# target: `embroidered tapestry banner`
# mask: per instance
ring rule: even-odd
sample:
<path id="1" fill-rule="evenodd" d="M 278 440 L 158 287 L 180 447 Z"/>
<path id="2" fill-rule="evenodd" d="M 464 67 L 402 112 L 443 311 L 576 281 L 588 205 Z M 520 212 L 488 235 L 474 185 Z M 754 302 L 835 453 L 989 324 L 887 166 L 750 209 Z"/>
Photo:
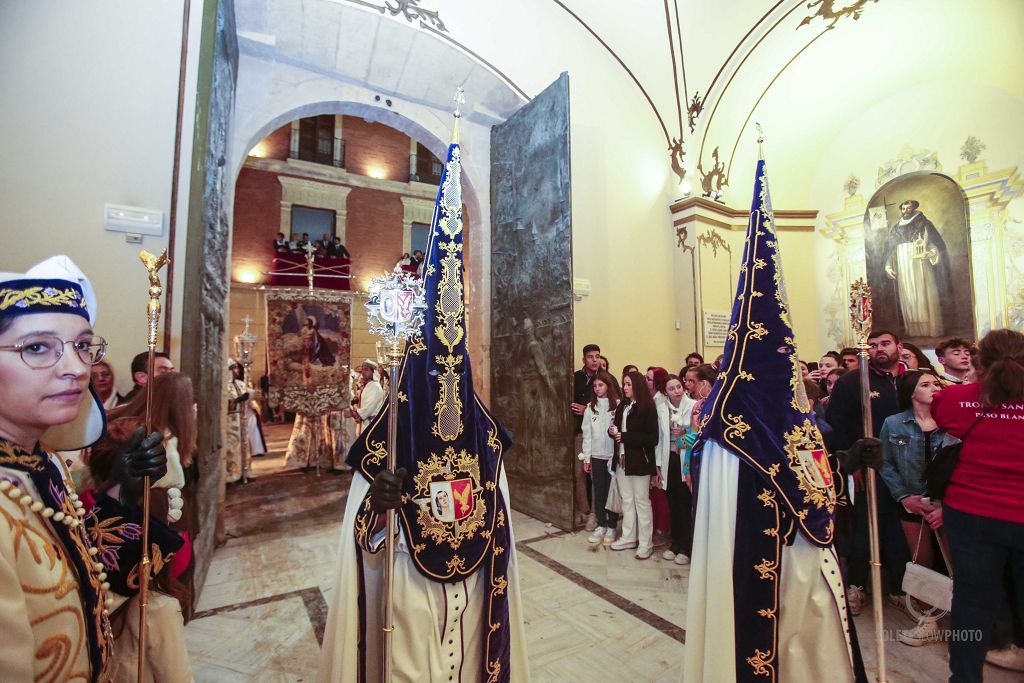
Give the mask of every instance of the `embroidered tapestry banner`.
<path id="1" fill-rule="evenodd" d="M 267 290 L 267 339 L 270 394 L 272 400 L 282 403 L 287 411 L 309 416 L 317 416 L 347 407 L 350 397 L 351 311 L 352 295 L 331 292 L 290 288 Z"/>

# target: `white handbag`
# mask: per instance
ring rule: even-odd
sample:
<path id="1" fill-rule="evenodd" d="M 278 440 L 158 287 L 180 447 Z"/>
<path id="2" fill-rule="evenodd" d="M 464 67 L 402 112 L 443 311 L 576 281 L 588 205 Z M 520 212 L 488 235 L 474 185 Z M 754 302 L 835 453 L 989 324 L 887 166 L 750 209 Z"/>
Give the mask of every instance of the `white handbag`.
<path id="1" fill-rule="evenodd" d="M 622 514 L 622 500 L 619 490 L 617 478 L 613 472 L 612 474 L 612 480 L 608 492 L 605 505 L 606 510 L 618 514 Z"/>
<path id="2" fill-rule="evenodd" d="M 930 528 L 928 524 L 922 520 L 922 527 L 912 561 L 907 563 L 902 586 L 906 595 L 946 612 L 951 611 L 951 606 L 953 590 L 953 578 L 916 563 L 925 527 Z M 939 541 L 940 550 L 951 573 L 952 568 L 937 530 L 935 535 Z"/>

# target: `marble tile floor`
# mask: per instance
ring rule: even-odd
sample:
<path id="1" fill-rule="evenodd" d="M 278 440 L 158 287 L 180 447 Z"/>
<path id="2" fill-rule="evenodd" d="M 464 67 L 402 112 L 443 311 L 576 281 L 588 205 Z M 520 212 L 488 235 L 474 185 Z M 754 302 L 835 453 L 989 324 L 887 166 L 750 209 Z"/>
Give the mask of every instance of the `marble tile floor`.
<path id="1" fill-rule="evenodd" d="M 216 683 L 239 681 L 314 681 L 327 610 L 331 601 L 338 531 L 351 475 L 316 475 L 311 471 L 283 471 L 268 465 L 253 482 L 229 489 L 226 523 L 229 539 L 216 553 L 193 620 L 185 629 L 196 681 Z M 689 569 L 660 559 L 660 551 L 647 561 L 636 561 L 630 552 L 617 553 L 588 545 L 585 532 L 565 533 L 521 513 L 513 512 L 531 675 L 533 681 L 679 681 L 685 650 L 686 584 Z M 935 644 L 915 649 L 892 641 L 886 648 L 890 682 L 946 680 L 946 646 Z M 911 619 L 887 604 L 885 622 L 894 639 L 896 629 L 912 627 Z M 862 643 L 869 643 L 872 625 L 869 608 L 856 620 Z M 985 680 L 1001 683 L 1020 679 L 1007 672 L 987 666 Z M 866 644 L 861 649 L 873 680 L 874 650 Z"/>

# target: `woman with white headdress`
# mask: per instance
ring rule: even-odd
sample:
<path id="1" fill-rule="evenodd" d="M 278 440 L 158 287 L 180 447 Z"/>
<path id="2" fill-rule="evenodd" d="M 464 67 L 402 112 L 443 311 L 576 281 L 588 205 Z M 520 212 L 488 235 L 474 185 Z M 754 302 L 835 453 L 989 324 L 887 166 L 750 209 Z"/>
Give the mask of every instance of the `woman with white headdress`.
<path id="1" fill-rule="evenodd" d="M 91 447 L 105 432 L 105 416 L 100 400 L 90 388 L 90 369 L 106 355 L 106 341 L 93 332 L 97 303 L 88 279 L 67 256 L 56 256 L 22 274 L 0 273 L 0 633 L 5 641 L 0 651 L 0 670 L 4 681 L 55 680 L 107 680 L 116 663 L 109 617 L 115 606 L 114 590 L 121 590 L 137 567 L 141 545 L 124 526 L 142 521 L 137 504 L 144 476 L 160 479 L 167 470 L 161 434 L 146 435 L 141 427 L 114 457 L 108 493 L 99 498 L 78 497 L 64 461 L 54 453 Z M 158 543 L 165 527 L 153 519 L 151 540 Z M 191 677 L 186 658 L 178 673 Z M 108 516 L 115 508 L 123 517 Z M 104 533 L 92 531 L 101 524 Z"/>

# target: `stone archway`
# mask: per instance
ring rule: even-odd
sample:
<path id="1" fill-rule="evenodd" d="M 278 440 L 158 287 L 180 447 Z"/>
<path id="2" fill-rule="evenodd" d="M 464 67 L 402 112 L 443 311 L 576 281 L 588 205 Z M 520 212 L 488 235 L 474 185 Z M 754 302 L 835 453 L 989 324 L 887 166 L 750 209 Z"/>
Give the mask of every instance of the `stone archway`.
<path id="1" fill-rule="evenodd" d="M 489 397 L 490 383 L 490 196 L 490 127 L 463 121 L 461 139 L 464 148 L 463 195 L 468 228 L 467 291 L 471 351 L 475 366 L 474 379 L 477 390 L 482 396 Z M 231 161 L 232 193 L 249 151 L 269 134 L 297 119 L 320 115 L 344 115 L 361 117 L 368 121 L 386 125 L 407 135 L 440 158 L 445 156 L 454 118 L 450 114 L 423 106 L 402 107 L 406 113 L 399 113 L 376 104 L 369 104 L 360 100 L 369 99 L 365 91 L 354 89 L 349 100 L 321 100 L 298 103 L 292 90 L 287 101 L 269 104 L 261 113 L 251 115 L 233 131 Z M 406 215 L 407 223 L 420 213 L 415 205 Z M 324 87 L 338 87 L 336 80 L 320 84 Z M 233 215 L 229 224 L 233 228 Z"/>

